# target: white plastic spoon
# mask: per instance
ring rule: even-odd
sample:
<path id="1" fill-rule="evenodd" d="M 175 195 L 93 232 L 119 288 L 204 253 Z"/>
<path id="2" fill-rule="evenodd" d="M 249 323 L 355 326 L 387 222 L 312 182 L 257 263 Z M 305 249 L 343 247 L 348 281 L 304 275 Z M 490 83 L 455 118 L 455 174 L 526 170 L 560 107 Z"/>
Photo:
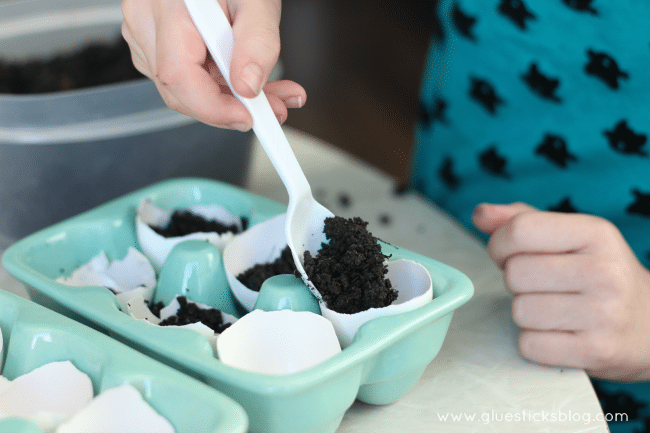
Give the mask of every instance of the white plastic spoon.
<path id="1" fill-rule="evenodd" d="M 232 28 L 225 14 L 216 0 L 184 0 L 192 19 L 203 38 L 210 53 L 233 93 L 247 108 L 253 119 L 253 129 L 288 191 L 289 201 L 286 220 L 285 231 L 288 245 L 291 249 L 295 264 L 303 280 L 317 299 L 322 300 L 321 295 L 308 278 L 303 268 L 303 256 L 306 249 L 314 256 L 326 240 L 323 230 L 325 218 L 335 215 L 314 199 L 309 184 L 263 91 L 257 97 L 249 99 L 238 96 L 232 87 L 229 75 L 234 43 L 234 38 Z"/>

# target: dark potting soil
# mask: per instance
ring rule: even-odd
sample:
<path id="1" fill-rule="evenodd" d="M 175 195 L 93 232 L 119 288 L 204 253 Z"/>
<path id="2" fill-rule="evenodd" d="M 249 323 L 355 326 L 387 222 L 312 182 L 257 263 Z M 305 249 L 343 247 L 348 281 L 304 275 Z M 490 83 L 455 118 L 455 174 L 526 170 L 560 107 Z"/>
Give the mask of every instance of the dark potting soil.
<path id="1" fill-rule="evenodd" d="M 171 316 L 159 323 L 160 326 L 166 326 L 173 325 L 180 326 L 200 322 L 207 326 L 217 333 L 221 333 L 231 325 L 230 323 L 223 324 L 223 316 L 220 310 L 212 308 L 206 309 L 199 308 L 196 304 L 187 302 L 187 298 L 183 296 L 177 297 L 180 307 L 175 316 Z M 152 313 L 160 318 L 160 311 L 165 305 L 161 302 L 150 304 L 149 307 Z"/>
<path id="2" fill-rule="evenodd" d="M 239 233 L 239 228 L 235 225 L 225 225 L 213 220 L 208 220 L 198 215 L 192 213 L 186 210 L 175 210 L 172 215 L 169 223 L 165 228 L 155 227 L 151 227 L 154 231 L 164 237 L 173 237 L 182 236 L 197 232 L 214 232 L 221 234 L 228 232 Z M 242 229 L 246 230 L 248 223 L 248 218 L 242 217 Z"/>
<path id="3" fill-rule="evenodd" d="M 264 281 L 272 276 L 284 274 L 295 274 L 297 271 L 291 251 L 287 245 L 282 251 L 280 256 L 274 262 L 263 264 L 258 264 L 248 269 L 237 276 L 237 279 L 248 288 L 255 291 L 259 291 Z"/>
<path id="4" fill-rule="evenodd" d="M 91 43 L 73 52 L 56 55 L 49 58 L 41 58 L 22 61 L 11 61 L 0 59 L 0 93 L 11 94 L 33 94 L 71 90 L 131 80 L 145 77 L 134 67 L 131 59 L 130 48 L 121 36 L 111 43 Z"/>
<path id="5" fill-rule="evenodd" d="M 318 290 L 329 309 L 341 313 L 352 314 L 372 308 L 380 308 L 390 305 L 398 296 L 397 290 L 393 288 L 389 279 L 384 276 L 388 271 L 384 261 L 390 257 L 383 254 L 377 240 L 367 229 L 367 222 L 358 217 L 347 219 L 335 216 L 325 219 L 324 232 L 329 243 L 323 243 L 315 258 L 307 250 L 304 255 L 304 268 L 309 278 Z"/>

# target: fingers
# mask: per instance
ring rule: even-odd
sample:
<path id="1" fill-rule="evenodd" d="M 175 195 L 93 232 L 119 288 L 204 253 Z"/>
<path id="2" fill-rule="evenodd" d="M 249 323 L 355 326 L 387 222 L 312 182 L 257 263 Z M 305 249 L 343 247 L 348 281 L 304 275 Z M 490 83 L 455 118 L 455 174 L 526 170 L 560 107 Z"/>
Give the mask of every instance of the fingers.
<path id="1" fill-rule="evenodd" d="M 245 131 L 251 128 L 252 120 L 245 108 L 234 96 L 222 92 L 206 66 L 207 60 L 207 49 L 184 6 L 181 2 L 166 6 L 175 8 L 173 12 L 169 10 L 161 11 L 157 23 L 156 55 L 157 67 L 154 77 L 154 81 L 165 101 L 170 107 L 182 113 L 214 126 Z"/>
<path id="2" fill-rule="evenodd" d="M 592 257 L 581 254 L 530 254 L 524 253 L 515 255 L 507 259 L 504 266 L 504 277 L 507 288 L 514 294 L 547 293 L 581 293 L 593 290 L 596 286 L 603 287 L 607 282 L 600 278 L 596 279 L 593 271 L 596 266 Z"/>
<path id="3" fill-rule="evenodd" d="M 281 6 L 279 0 L 258 0 L 238 1 L 232 0 L 228 3 L 235 41 L 230 73 L 231 82 L 235 91 L 240 95 L 247 98 L 252 98 L 260 93 L 278 59 L 280 51 L 280 37 L 279 30 Z"/>
<path id="4" fill-rule="evenodd" d="M 526 204 L 520 202 L 507 205 L 502 205 L 486 203 L 482 203 L 476 206 L 472 214 L 472 222 L 482 232 L 490 234 L 503 225 L 514 216 L 523 212 L 536 210 L 535 208 Z"/>
<path id="5" fill-rule="evenodd" d="M 284 102 L 286 108 L 300 108 L 305 104 L 307 97 L 305 89 L 295 82 L 287 80 L 280 80 L 269 82 L 265 85 L 264 90 L 267 95 L 271 94 L 275 95 Z"/>
<path id="6" fill-rule="evenodd" d="M 155 83 L 166 104 L 173 109 L 208 124 L 219 127 L 246 131 L 252 127 L 252 117 L 228 87 L 220 72 L 208 54 L 207 49 L 182 0 L 123 0 L 122 7 L 124 18 L 122 33 L 130 48 L 134 66 Z M 306 91 L 299 85 L 291 81 L 266 82 L 279 54 L 279 30 L 280 8 L 279 0 L 250 0 L 245 2 L 221 0 L 222 7 L 230 6 L 228 10 L 235 34 L 235 43 L 231 75 L 233 87 L 246 97 L 253 97 L 263 86 L 272 108 L 280 122 L 286 121 L 289 108 L 300 108 L 306 100 Z M 249 67 L 252 63 L 258 68 L 253 86 Z"/>
<path id="7" fill-rule="evenodd" d="M 513 321 L 520 327 L 527 330 L 548 331 L 590 331 L 620 328 L 624 328 L 626 320 L 622 320 L 623 314 L 627 312 L 622 304 L 614 302 L 610 304 L 604 304 L 592 298 L 585 297 L 578 294 L 527 294 L 514 297 L 512 308 Z"/>
<path id="8" fill-rule="evenodd" d="M 148 62 L 144 53 L 135 40 L 131 34 L 128 28 L 125 23 L 122 26 L 122 33 L 123 37 L 129 46 L 131 54 L 132 61 L 136 69 L 141 73 L 147 77 L 151 79 L 152 78 Z"/>
<path id="9" fill-rule="evenodd" d="M 520 333 L 519 342 L 519 346 L 522 356 L 531 361 L 543 364 L 567 367 L 577 367 L 584 368 L 588 366 L 594 368 L 596 363 L 592 358 L 593 349 L 590 340 L 584 338 L 584 336 L 578 333 L 558 331 L 554 332 L 547 332 L 532 330 L 524 330 Z"/>
<path id="10" fill-rule="evenodd" d="M 488 249 L 493 260 L 502 268 L 507 258 L 517 254 L 526 253 L 544 254 L 576 252 L 587 248 L 598 234 L 600 226 L 596 218 L 586 215 L 557 213 L 534 211 L 524 211 L 513 216 L 493 233 L 488 243 Z"/>

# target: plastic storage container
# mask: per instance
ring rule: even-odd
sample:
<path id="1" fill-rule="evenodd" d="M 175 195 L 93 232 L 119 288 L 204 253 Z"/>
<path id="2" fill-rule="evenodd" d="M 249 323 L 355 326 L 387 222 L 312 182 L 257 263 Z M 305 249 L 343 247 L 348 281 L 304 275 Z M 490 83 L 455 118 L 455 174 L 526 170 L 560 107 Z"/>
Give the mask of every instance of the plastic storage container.
<path id="1" fill-rule="evenodd" d="M 392 245 L 382 243 L 382 250 L 394 260 L 402 258 L 414 261 L 424 266 L 432 278 L 434 299 L 425 305 L 409 312 L 373 319 L 361 327 L 351 345 L 321 364 L 300 372 L 283 376 L 264 375 L 240 370 L 222 363 L 215 358 L 211 347 L 204 337 L 190 330 L 156 327 L 133 319 L 120 311 L 114 295 L 108 289 L 100 287 L 69 287 L 55 281 L 60 275 L 67 275 L 103 251 L 112 259 L 122 259 L 129 247 L 138 247 L 135 226 L 136 210 L 144 198 L 169 211 L 196 205 L 221 204 L 234 215 L 249 217 L 251 226 L 285 212 L 285 206 L 233 186 L 206 179 L 178 179 L 159 183 L 135 192 L 34 234 L 16 243 L 5 252 L 3 264 L 10 273 L 26 284 L 32 299 L 108 331 L 116 338 L 215 387 L 241 404 L 248 413 L 251 432 L 277 433 L 332 432 L 336 430 L 345 412 L 357 398 L 370 404 L 384 404 L 396 401 L 409 391 L 438 352 L 443 342 L 454 310 L 469 300 L 473 293 L 473 287 L 469 279 L 459 271 L 432 259 Z M 207 303 L 235 316 L 241 313 L 231 298 L 210 296 L 209 292 L 194 301 Z"/>
<path id="2" fill-rule="evenodd" d="M 68 360 L 90 377 L 95 394 L 128 382 L 137 388 L 148 403 L 159 413 L 170 421 L 177 433 L 209 432 L 214 433 L 245 433 L 247 429 L 247 417 L 242 407 L 219 392 L 116 341 L 58 314 L 8 292 L 0 289 L 0 328 L 3 339 L 3 361 L 0 365 L 3 376 L 13 379 L 50 362 Z M 0 431 L 20 433 L 41 431 L 30 422 L 19 423 L 14 419 L 0 420 Z"/>
<path id="3" fill-rule="evenodd" d="M 0 215 L 0 235 L 12 241 L 109 200 L 162 179 L 181 176 L 200 176 L 242 185 L 247 172 L 252 134 L 213 128 L 169 109 L 150 80 L 143 78 L 127 82 L 47 94 L 21 95 L 0 94 L 0 202 L 4 208 Z M 0 1 L 0 60 L 19 61 L 74 51 L 92 41 L 112 42 L 119 37 L 122 19 L 119 0 L 31 0 L 7 3 Z"/>

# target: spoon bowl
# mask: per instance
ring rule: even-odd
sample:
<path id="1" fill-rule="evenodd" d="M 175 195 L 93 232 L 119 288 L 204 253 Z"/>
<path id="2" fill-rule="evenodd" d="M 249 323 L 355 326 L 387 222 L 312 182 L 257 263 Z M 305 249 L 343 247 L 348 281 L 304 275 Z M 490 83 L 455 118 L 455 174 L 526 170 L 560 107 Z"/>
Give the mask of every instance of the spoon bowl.
<path id="1" fill-rule="evenodd" d="M 245 106 L 253 118 L 253 129 L 288 191 L 289 199 L 285 228 L 285 234 L 297 268 L 304 282 L 319 301 L 323 298 L 305 273 L 303 264 L 305 250 L 315 255 L 326 238 L 323 231 L 325 218 L 334 216 L 332 212 L 317 202 L 313 197 L 309 184 L 263 91 L 255 98 L 245 98 L 238 95 L 233 89 L 229 75 L 234 43 L 233 31 L 227 17 L 216 0 L 185 0 L 186 6 L 211 55 L 233 93 Z"/>

